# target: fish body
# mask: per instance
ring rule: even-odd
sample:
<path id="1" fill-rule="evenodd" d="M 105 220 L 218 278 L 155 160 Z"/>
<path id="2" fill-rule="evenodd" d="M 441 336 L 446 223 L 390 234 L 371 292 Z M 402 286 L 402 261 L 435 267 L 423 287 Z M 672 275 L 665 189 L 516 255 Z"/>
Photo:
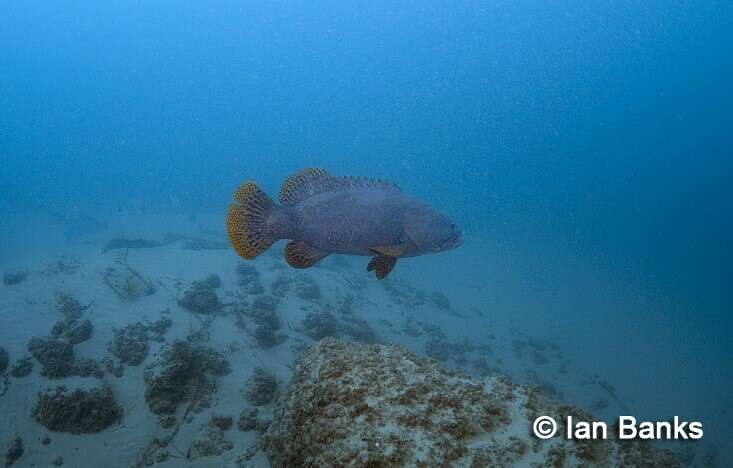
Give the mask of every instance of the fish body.
<path id="1" fill-rule="evenodd" d="M 373 257 L 368 267 L 381 279 L 388 275 L 398 258 L 411 257 L 451 249 L 461 245 L 463 238 L 461 230 L 446 216 L 438 212 L 421 200 L 403 193 L 394 183 L 361 178 L 332 176 L 322 169 L 311 168 L 298 172 L 285 181 L 279 195 L 281 206 L 277 205 L 252 182 L 245 183 L 236 191 L 227 216 L 227 226 L 230 242 L 239 255 L 245 258 L 254 258 L 278 239 L 291 239 L 285 250 L 285 258 L 290 265 L 297 268 L 309 268 L 331 253 L 369 256 Z"/>

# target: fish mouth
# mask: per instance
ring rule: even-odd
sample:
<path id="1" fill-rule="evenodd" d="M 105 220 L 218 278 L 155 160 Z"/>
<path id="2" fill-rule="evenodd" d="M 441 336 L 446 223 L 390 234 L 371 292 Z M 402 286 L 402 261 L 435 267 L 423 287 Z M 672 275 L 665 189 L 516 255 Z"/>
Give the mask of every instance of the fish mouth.
<path id="1" fill-rule="evenodd" d="M 461 232 L 456 232 L 444 240 L 441 244 L 441 250 L 446 250 L 456 248 L 462 245 L 464 240 Z"/>

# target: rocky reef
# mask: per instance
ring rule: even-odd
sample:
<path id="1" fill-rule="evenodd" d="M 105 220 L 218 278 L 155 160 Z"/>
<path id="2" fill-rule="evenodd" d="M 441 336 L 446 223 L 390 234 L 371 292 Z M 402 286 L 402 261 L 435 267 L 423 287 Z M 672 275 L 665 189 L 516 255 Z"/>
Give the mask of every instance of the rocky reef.
<path id="1" fill-rule="evenodd" d="M 517 464 L 536 467 L 569 466 L 635 466 L 668 467 L 678 466 L 678 462 L 670 454 L 638 441 L 571 441 L 560 438 L 543 441 L 533 437 L 529 429 L 536 415 L 543 414 L 557 416 L 572 414 L 579 418 L 592 418 L 577 408 L 562 405 L 544 396 L 536 387 L 515 385 L 506 378 L 494 376 L 480 380 L 469 378 L 460 372 L 443 368 L 434 360 L 417 356 L 397 346 L 365 345 L 326 338 L 309 349 L 300 360 L 286 393 L 279 401 L 273 420 L 263 438 L 264 446 L 274 467 L 330 466 L 505 466 Z"/>

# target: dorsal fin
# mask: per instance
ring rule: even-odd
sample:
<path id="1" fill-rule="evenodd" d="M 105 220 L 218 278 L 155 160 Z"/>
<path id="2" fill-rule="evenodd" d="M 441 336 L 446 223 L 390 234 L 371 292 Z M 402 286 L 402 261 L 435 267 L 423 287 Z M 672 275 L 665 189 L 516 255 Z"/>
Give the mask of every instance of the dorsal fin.
<path id="1" fill-rule="evenodd" d="M 306 168 L 290 176 L 283 183 L 279 195 L 280 203 L 284 206 L 290 206 L 298 203 L 314 195 L 325 192 L 342 189 L 353 188 L 370 188 L 400 191 L 399 187 L 394 183 L 382 180 L 370 179 L 363 177 L 341 176 L 333 176 L 323 169 L 317 168 Z"/>
<path id="2" fill-rule="evenodd" d="M 288 206 L 293 205 L 314 195 L 332 189 L 333 177 L 325 170 L 318 168 L 306 168 L 288 177 L 282 184 L 279 194 L 280 203 L 284 206 Z"/>

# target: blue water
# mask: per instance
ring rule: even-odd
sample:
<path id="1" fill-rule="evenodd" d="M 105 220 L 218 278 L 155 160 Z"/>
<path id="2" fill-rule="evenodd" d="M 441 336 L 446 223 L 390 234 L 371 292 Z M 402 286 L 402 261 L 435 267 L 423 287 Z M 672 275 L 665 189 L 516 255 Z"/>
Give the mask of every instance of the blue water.
<path id="1" fill-rule="evenodd" d="M 644 416 L 665 419 L 677 414 L 706 423 L 704 442 L 733 457 L 728 430 L 733 424 L 732 306 L 733 172 L 733 5 L 724 1 L 515 2 L 493 1 L 88 2 L 19 2 L 3 5 L 0 21 L 0 251 L 3 264 L 23 264 L 30 257 L 55 250 L 74 237 L 49 239 L 36 220 L 54 217 L 69 225 L 85 217 L 108 219 L 123 213 L 224 214 L 233 189 L 246 178 L 256 180 L 272 195 L 286 175 L 306 166 L 321 166 L 336 174 L 387 178 L 454 217 L 466 232 L 466 244 L 457 251 L 401 263 L 401 276 L 425 285 L 440 285 L 454 302 L 483 308 L 504 319 L 498 324 L 558 342 L 576 362 L 603 375 L 635 400 Z"/>

